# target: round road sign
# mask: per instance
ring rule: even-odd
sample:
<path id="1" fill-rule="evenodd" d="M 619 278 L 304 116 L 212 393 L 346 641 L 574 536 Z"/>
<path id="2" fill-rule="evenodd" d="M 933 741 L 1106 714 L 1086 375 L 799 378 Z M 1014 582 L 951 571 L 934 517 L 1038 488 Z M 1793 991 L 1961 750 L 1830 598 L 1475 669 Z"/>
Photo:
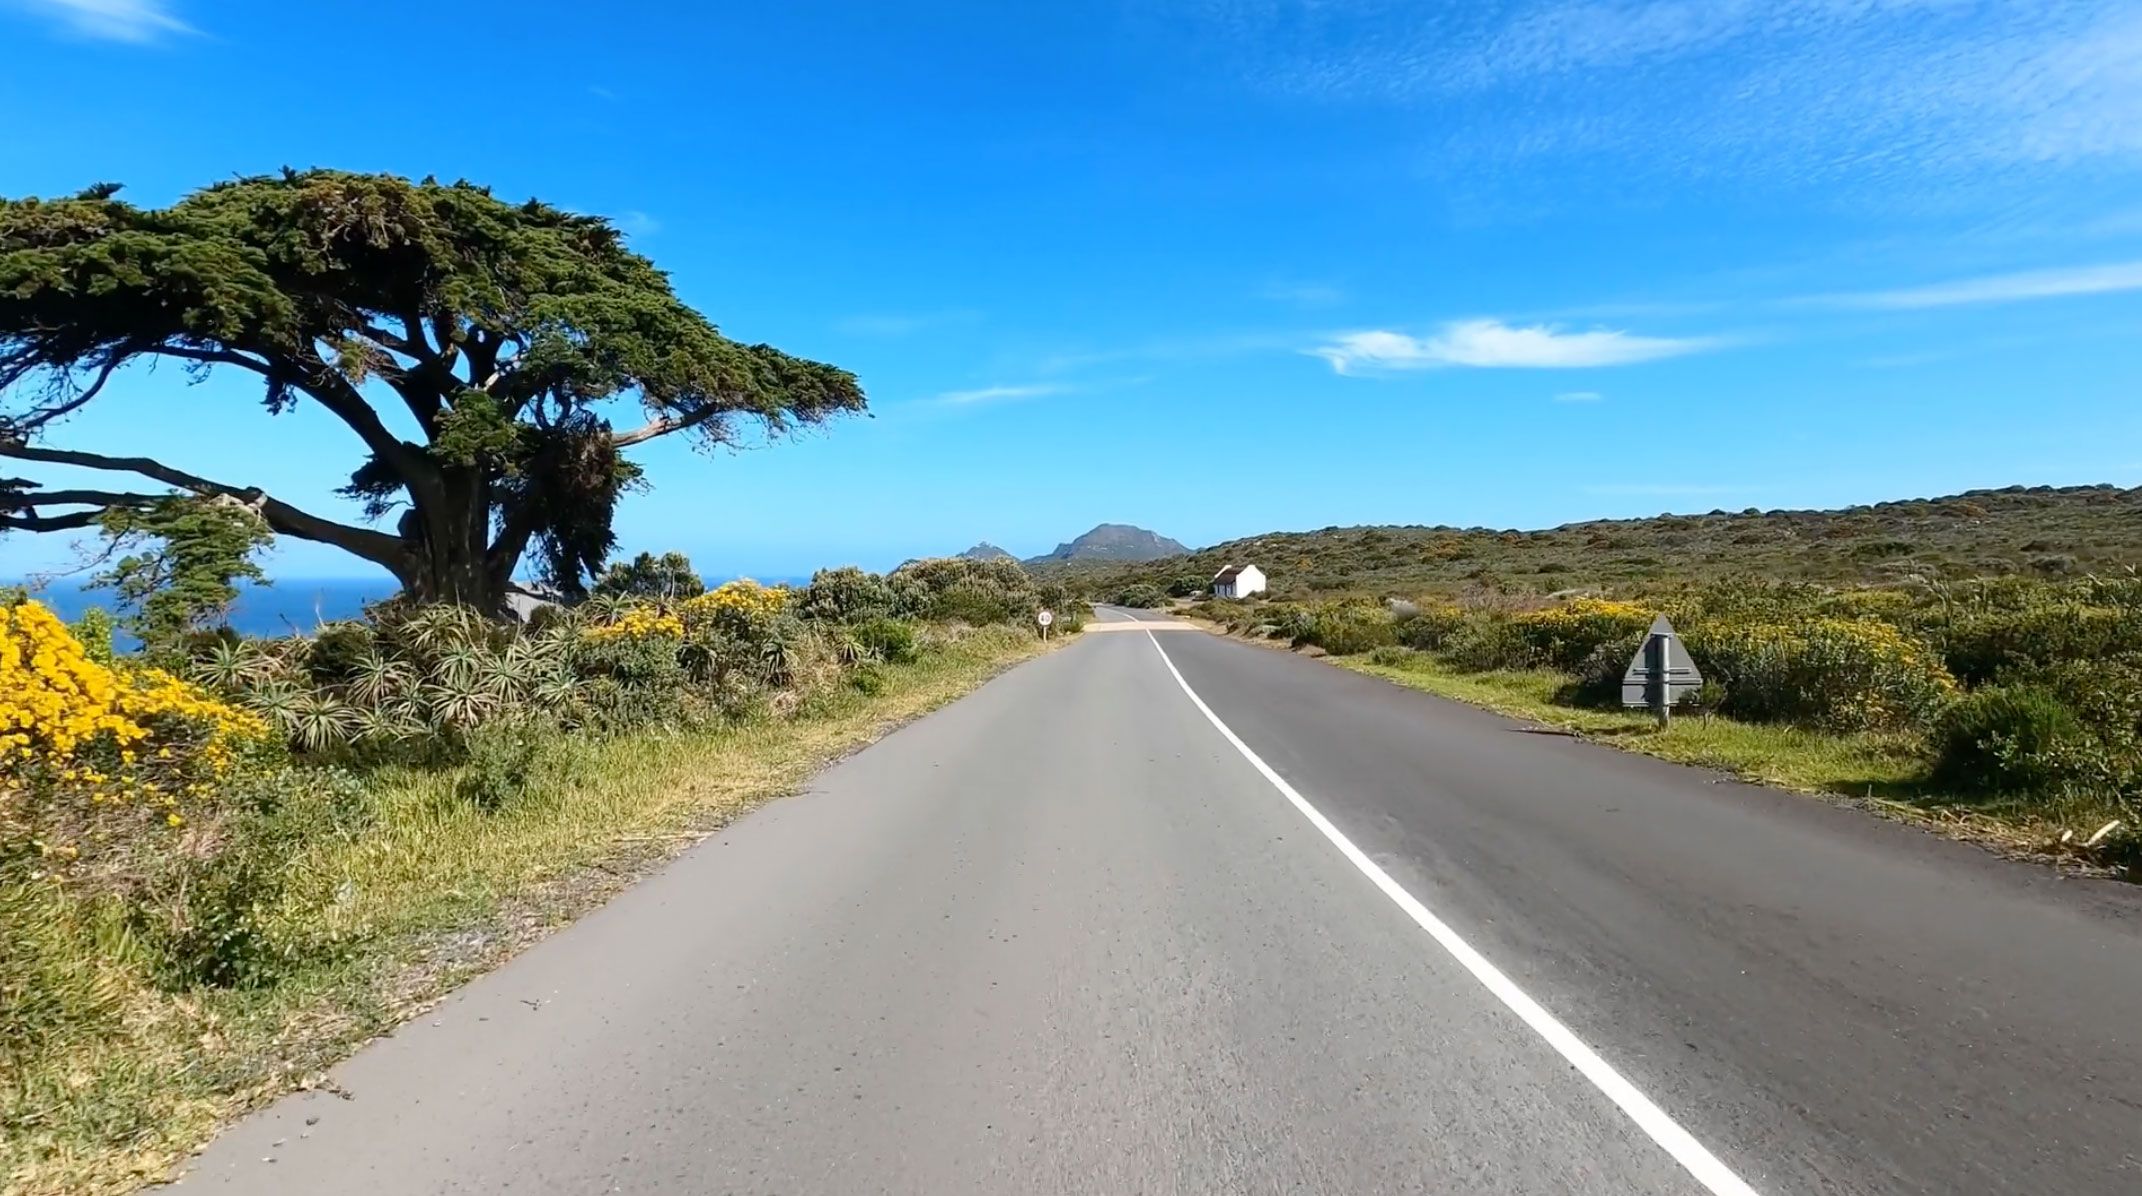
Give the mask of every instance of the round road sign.
<path id="1" fill-rule="evenodd" d="M 1053 613 L 1046 609 L 1039 611 L 1036 617 L 1038 624 L 1045 629 L 1053 624 L 1054 618 Z"/>

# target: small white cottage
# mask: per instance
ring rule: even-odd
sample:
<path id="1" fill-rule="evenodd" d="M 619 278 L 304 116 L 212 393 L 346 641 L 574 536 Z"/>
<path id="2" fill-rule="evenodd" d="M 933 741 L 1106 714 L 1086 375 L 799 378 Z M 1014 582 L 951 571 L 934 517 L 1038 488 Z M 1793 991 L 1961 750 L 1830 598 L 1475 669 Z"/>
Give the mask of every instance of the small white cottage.
<path id="1" fill-rule="evenodd" d="M 1245 598 L 1253 594 L 1264 592 L 1267 587 L 1267 578 L 1255 565 L 1234 565 L 1225 568 L 1215 575 L 1212 585 L 1213 596 L 1221 598 Z"/>

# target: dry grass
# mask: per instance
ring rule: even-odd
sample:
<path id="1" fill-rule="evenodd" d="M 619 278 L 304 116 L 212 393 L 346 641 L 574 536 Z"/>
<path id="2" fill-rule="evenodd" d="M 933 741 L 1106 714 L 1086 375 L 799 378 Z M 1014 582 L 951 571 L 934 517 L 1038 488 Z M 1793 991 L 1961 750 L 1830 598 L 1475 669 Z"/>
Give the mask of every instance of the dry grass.
<path id="1" fill-rule="evenodd" d="M 37 1057 L 0 1085 L 8 1101 L 0 1162 L 7 1196 L 52 1196 L 127 1192 L 160 1179 L 228 1119 L 294 1089 L 320 1083 L 320 1073 L 370 1039 L 589 908 L 703 836 L 758 804 L 793 791 L 820 768 L 976 687 L 1003 668 L 1047 649 L 1024 631 L 985 628 L 938 648 L 915 665 L 888 668 L 889 686 L 873 697 L 842 689 L 797 717 L 708 732 L 568 741 L 546 755 L 529 787 L 501 809 L 485 812 L 459 795 L 457 772 L 409 772 L 376 778 L 377 820 L 359 835 L 315 844 L 299 864 L 298 894 L 332 894 L 327 901 L 293 900 L 290 930 L 351 946 L 339 959 L 258 991 L 208 990 L 179 995 L 158 992 L 128 972 L 128 943 L 112 928 L 94 929 L 118 990 L 114 1025 L 58 1056 Z"/>

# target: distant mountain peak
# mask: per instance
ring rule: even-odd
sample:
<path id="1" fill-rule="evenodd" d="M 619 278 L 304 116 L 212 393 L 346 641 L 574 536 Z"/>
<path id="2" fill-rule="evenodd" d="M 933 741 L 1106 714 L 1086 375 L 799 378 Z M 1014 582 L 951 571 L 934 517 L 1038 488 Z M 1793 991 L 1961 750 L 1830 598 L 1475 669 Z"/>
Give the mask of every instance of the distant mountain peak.
<path id="1" fill-rule="evenodd" d="M 1184 544 L 1146 529 L 1126 524 L 1102 523 L 1086 533 L 1060 545 L 1052 552 L 1033 559 L 1034 562 L 1103 561 L 1140 562 L 1183 554 L 1189 551 Z"/>
<path id="2" fill-rule="evenodd" d="M 1011 553 L 986 540 L 959 554 L 960 557 L 974 560 L 1015 559 Z"/>

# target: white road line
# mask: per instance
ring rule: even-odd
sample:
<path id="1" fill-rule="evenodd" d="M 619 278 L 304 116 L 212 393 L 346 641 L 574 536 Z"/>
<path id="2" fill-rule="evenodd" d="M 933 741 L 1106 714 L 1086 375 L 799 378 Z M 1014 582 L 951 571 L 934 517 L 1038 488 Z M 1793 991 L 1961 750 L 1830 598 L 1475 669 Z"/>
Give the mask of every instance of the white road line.
<path id="1" fill-rule="evenodd" d="M 1755 1191 L 1694 1137 L 1377 865 L 1236 735 L 1194 691 L 1154 636 L 1148 636 L 1170 673 L 1195 706 L 1236 750 L 1352 863 L 1497 998 L 1589 1080 L 1706 1189 L 1718 1196 L 1756 1196 Z"/>

